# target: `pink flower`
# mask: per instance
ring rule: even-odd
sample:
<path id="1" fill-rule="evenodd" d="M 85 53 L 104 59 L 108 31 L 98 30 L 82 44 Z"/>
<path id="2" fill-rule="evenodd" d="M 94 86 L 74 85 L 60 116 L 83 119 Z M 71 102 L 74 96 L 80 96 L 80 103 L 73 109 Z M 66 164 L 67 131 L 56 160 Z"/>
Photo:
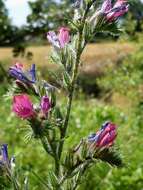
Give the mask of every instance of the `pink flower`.
<path id="1" fill-rule="evenodd" d="M 23 64 L 19 62 L 16 62 L 15 65 L 16 68 L 22 70 L 23 68 Z"/>
<path id="2" fill-rule="evenodd" d="M 114 124 L 110 122 L 105 122 L 107 123 L 103 124 L 102 128 L 95 134 L 90 135 L 88 138 L 89 143 L 93 144 L 94 142 L 96 146 L 97 147 L 101 148 L 104 147 L 108 147 L 112 146 L 115 140 L 117 135 L 117 131 L 116 130 L 117 126 Z"/>
<path id="3" fill-rule="evenodd" d="M 43 96 L 41 100 L 41 104 L 39 105 L 41 105 L 41 109 L 44 114 L 47 115 L 51 107 L 51 103 L 48 96 Z"/>
<path id="4" fill-rule="evenodd" d="M 106 16 L 107 20 L 111 22 L 116 20 L 120 17 L 122 16 L 127 12 L 128 12 L 129 5 L 128 5 L 126 0 L 117 0 L 113 7 L 112 6 L 111 0 L 105 0 L 103 4 L 102 5 L 101 9 L 102 13 L 104 13 Z"/>
<path id="5" fill-rule="evenodd" d="M 47 39 L 48 39 L 50 43 L 52 43 L 53 46 L 60 49 L 60 48 L 64 48 L 66 44 L 68 44 L 70 40 L 69 28 L 63 27 L 62 26 L 59 30 L 59 32 L 57 36 L 56 33 L 52 31 L 49 31 L 47 34 Z"/>
<path id="6" fill-rule="evenodd" d="M 60 43 L 58 37 L 55 32 L 51 31 L 50 30 L 47 34 L 47 38 L 48 40 L 53 46 L 57 48 L 61 48 Z"/>
<path id="7" fill-rule="evenodd" d="M 29 119 L 33 117 L 34 115 L 33 105 L 32 104 L 28 96 L 24 94 L 20 95 L 17 95 L 13 97 L 13 105 L 12 109 L 14 113 L 15 112 L 18 117 L 25 119 Z"/>
<path id="8" fill-rule="evenodd" d="M 58 37 L 60 44 L 61 48 L 64 48 L 65 45 L 69 43 L 70 40 L 69 29 L 65 27 L 61 27 L 59 30 L 59 34 Z"/>
<path id="9" fill-rule="evenodd" d="M 101 10 L 104 14 L 105 13 L 111 10 L 112 9 L 112 5 L 111 0 L 105 0 L 102 5 Z"/>

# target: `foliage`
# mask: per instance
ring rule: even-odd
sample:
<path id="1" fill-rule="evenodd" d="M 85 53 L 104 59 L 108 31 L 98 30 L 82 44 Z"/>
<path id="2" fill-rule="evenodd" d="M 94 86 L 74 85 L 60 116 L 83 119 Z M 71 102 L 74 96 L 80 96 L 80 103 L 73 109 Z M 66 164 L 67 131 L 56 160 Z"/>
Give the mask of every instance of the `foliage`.
<path id="1" fill-rule="evenodd" d="M 32 13 L 31 14 L 27 16 L 27 21 L 29 25 L 29 32 L 33 34 L 34 36 L 41 35 L 42 37 L 46 37 L 44 35 L 48 30 L 55 29 L 59 26 L 65 26 L 67 23 L 67 18 L 64 16 L 70 14 L 70 9 L 71 5 L 70 1 L 66 1 L 62 0 L 63 1 L 58 2 L 54 0 L 48 0 L 50 1 L 42 0 L 37 0 L 33 2 L 30 2 L 29 0 L 29 5 Z"/>
<path id="2" fill-rule="evenodd" d="M 98 80 L 100 86 L 101 86 L 110 94 L 114 94 L 114 92 L 117 92 L 123 95 L 128 97 L 129 101 L 131 101 L 131 105 L 134 107 L 140 107 L 139 110 L 141 110 L 142 102 L 142 84 L 143 76 L 142 72 L 143 66 L 143 56 L 142 51 L 143 49 L 141 44 L 137 51 L 133 54 L 128 56 L 118 64 L 114 66 L 113 66 L 112 70 L 108 68 L 106 72 L 112 72 L 112 76 L 114 79 L 115 80 L 111 80 L 111 76 L 103 77 L 102 79 Z M 138 114 L 141 116 L 142 114 L 143 113 Z"/>
<path id="3" fill-rule="evenodd" d="M 11 22 L 8 16 L 8 10 L 6 8 L 3 0 L 0 0 L 0 45 L 8 44 L 11 39 L 11 34 L 12 36 L 13 30 L 11 24 Z"/>
<path id="4" fill-rule="evenodd" d="M 143 5 L 142 1 L 138 0 L 134 1 L 135 0 L 131 1 L 130 6 L 129 13 L 126 17 L 123 23 L 123 27 L 125 28 L 126 35 L 127 33 L 128 35 L 131 39 L 136 40 L 138 39 L 137 33 L 141 33 L 143 30 L 143 14 L 142 9 L 143 11 Z"/>

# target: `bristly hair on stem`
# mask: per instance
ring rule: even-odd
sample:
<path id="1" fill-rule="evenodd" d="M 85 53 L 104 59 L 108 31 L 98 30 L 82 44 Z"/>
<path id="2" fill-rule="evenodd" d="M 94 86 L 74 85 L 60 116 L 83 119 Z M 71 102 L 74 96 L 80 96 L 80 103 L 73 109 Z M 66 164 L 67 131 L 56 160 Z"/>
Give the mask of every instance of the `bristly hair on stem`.
<path id="1" fill-rule="evenodd" d="M 86 17 L 89 11 L 90 7 L 94 4 L 95 0 L 87 4 L 87 7 L 83 15 L 83 18 L 81 19 L 81 23 L 80 23 L 82 27 L 80 29 L 79 27 L 78 36 L 78 43 L 76 51 L 76 59 L 74 67 L 72 79 L 71 86 L 68 97 L 67 108 L 67 110 L 64 123 L 63 126 L 63 131 L 61 135 L 61 139 L 65 139 L 64 138 L 66 135 L 67 130 L 68 126 L 69 120 L 71 109 L 73 97 L 74 92 L 75 88 L 75 86 L 77 78 L 80 61 L 80 58 L 83 51 L 81 44 L 83 39 L 82 40 L 83 36 L 83 32 L 85 24 Z M 61 157 L 62 151 L 64 143 L 64 140 L 62 140 L 59 149 L 59 160 Z"/>

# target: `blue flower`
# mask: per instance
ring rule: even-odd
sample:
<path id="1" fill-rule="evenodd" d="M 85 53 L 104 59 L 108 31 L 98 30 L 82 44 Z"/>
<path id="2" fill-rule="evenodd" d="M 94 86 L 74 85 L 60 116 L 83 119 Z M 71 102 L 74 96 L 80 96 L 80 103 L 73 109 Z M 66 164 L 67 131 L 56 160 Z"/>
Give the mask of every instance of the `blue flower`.
<path id="1" fill-rule="evenodd" d="M 97 142 L 98 138 L 99 135 L 98 135 L 95 133 L 88 136 L 88 142 L 93 143 L 93 142 Z"/>
<path id="2" fill-rule="evenodd" d="M 9 166 L 8 150 L 8 148 L 7 144 L 3 144 L 1 147 L 0 152 L 1 157 L 0 158 L 0 165 L 3 165 L 8 164 Z"/>
<path id="3" fill-rule="evenodd" d="M 1 149 L 2 157 L 4 162 L 8 162 L 8 148 L 7 144 L 3 144 Z"/>
<path id="4" fill-rule="evenodd" d="M 10 75 L 15 78 L 25 83 L 35 83 L 36 81 L 36 73 L 35 64 L 32 64 L 31 69 L 28 71 L 24 72 L 23 69 L 23 68 L 17 66 L 17 65 L 10 67 L 9 72 Z"/>

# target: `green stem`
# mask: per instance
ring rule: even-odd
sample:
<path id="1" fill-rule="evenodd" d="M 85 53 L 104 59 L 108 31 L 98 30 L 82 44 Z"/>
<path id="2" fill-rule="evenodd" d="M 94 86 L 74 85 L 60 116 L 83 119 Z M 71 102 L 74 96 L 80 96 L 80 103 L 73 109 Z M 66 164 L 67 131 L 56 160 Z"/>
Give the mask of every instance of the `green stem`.
<path id="1" fill-rule="evenodd" d="M 65 138 L 68 126 L 69 120 L 71 109 L 73 97 L 74 92 L 75 88 L 76 80 L 77 80 L 78 70 L 80 62 L 80 58 L 82 53 L 84 49 L 85 48 L 81 48 L 82 39 L 83 35 L 83 31 L 85 26 L 85 22 L 88 12 L 90 8 L 94 2 L 94 1 L 88 4 L 82 19 L 81 22 L 81 28 L 79 29 L 78 36 L 78 42 L 76 58 L 75 65 L 73 72 L 72 82 L 71 83 L 71 87 L 68 98 L 67 106 L 67 110 L 65 119 L 63 127 L 63 130 L 61 134 L 61 141 L 62 139 L 59 149 L 59 161 L 61 158 L 61 156 L 63 148 L 64 142 L 64 138 Z"/>
<path id="2" fill-rule="evenodd" d="M 14 190 L 20 190 L 20 188 L 18 184 L 17 180 L 14 175 L 13 177 L 12 175 L 12 179 L 13 185 Z"/>
<path id="3" fill-rule="evenodd" d="M 51 146 L 49 142 L 48 141 L 47 137 L 46 136 L 42 136 L 44 137 L 41 137 L 41 142 L 45 151 L 53 157 L 54 157 L 54 154 Z"/>
<path id="4" fill-rule="evenodd" d="M 63 130 L 61 134 L 61 139 L 62 139 L 59 149 L 59 158 L 60 160 L 61 156 L 63 148 L 64 143 L 64 139 L 66 135 L 68 125 L 69 121 L 70 114 L 71 110 L 72 103 L 74 91 L 75 89 L 75 85 L 77 77 L 78 71 L 80 60 L 81 53 L 81 49 L 82 35 L 83 29 L 79 32 L 78 36 L 79 35 L 78 45 L 77 50 L 76 60 L 74 69 L 73 74 L 71 85 L 71 87 L 68 98 L 67 106 L 67 110 L 65 119 L 63 127 Z"/>
<path id="5" fill-rule="evenodd" d="M 45 151 L 53 157 L 55 162 L 55 173 L 58 177 L 59 171 L 59 160 L 56 152 L 55 152 L 53 147 L 49 142 L 47 138 L 48 137 L 42 137 L 41 140 L 41 142 Z"/>
<path id="6" fill-rule="evenodd" d="M 57 155 L 56 154 L 54 159 L 55 161 L 55 173 L 57 177 L 59 175 L 60 163 L 58 157 L 57 159 Z"/>
<path id="7" fill-rule="evenodd" d="M 93 4 L 96 1 L 94 0 L 88 4 L 83 16 L 83 19 L 82 17 L 81 22 L 78 33 L 78 43 L 76 51 L 76 58 L 74 66 L 72 80 L 70 90 L 69 92 L 67 105 L 66 114 L 63 126 L 63 130 L 61 132 L 61 143 L 59 144 L 58 157 L 58 162 L 55 157 L 55 173 L 57 177 L 59 177 L 60 163 L 61 158 L 63 150 L 63 149 L 65 138 L 66 135 L 69 122 L 70 114 L 72 105 L 73 97 L 75 89 L 76 81 L 77 81 L 78 71 L 80 63 L 80 58 L 86 44 L 85 44 L 83 48 L 82 46 L 83 32 L 84 30 L 86 19 L 88 13 L 90 8 Z"/>

